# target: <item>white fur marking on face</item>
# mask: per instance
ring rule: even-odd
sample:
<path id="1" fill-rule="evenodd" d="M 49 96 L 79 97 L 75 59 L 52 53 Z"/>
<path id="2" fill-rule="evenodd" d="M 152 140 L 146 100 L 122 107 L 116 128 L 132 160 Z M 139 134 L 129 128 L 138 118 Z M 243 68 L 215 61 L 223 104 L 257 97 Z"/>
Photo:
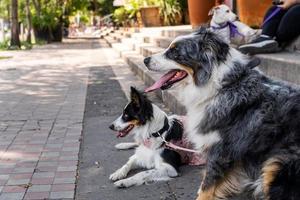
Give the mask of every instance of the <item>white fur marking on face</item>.
<path id="1" fill-rule="evenodd" d="M 215 6 L 213 14 L 212 21 L 213 22 L 216 24 L 220 25 L 228 22 L 232 22 L 236 20 L 237 17 L 235 13 L 232 12 L 230 8 L 226 5 L 220 5 L 216 7 Z"/>
<path id="2" fill-rule="evenodd" d="M 122 115 L 121 115 L 112 123 L 114 126 L 116 131 L 121 131 L 125 129 L 126 127 L 130 125 L 130 123 L 128 122 L 124 122 L 122 118 Z"/>
<path id="3" fill-rule="evenodd" d="M 180 65 L 174 61 L 167 58 L 166 59 L 165 52 L 166 51 L 155 54 L 151 56 L 151 60 L 148 66 L 149 69 L 155 71 L 165 71 L 175 69 L 182 69 Z"/>
<path id="4" fill-rule="evenodd" d="M 174 61 L 170 59 L 166 58 L 165 54 L 172 45 L 177 42 L 184 39 L 191 38 L 193 37 L 193 33 L 191 34 L 185 35 L 176 37 L 165 51 L 155 54 L 152 55 L 151 58 L 150 64 L 148 66 L 150 70 L 157 71 L 165 71 L 175 69 L 185 70 L 181 67 L 181 65 Z"/>

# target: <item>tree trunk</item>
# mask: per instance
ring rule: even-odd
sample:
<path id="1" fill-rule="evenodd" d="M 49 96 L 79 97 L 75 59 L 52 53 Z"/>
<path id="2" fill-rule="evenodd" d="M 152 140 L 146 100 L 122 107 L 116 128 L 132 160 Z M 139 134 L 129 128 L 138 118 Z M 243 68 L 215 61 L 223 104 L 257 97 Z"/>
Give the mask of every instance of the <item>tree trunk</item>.
<path id="1" fill-rule="evenodd" d="M 30 9 L 30 0 L 26 0 L 26 12 L 27 18 L 28 28 L 28 32 L 27 36 L 26 41 L 31 44 L 31 39 L 32 23 L 32 19 Z"/>
<path id="2" fill-rule="evenodd" d="M 11 30 L 11 46 L 16 46 L 20 47 L 19 31 L 18 14 L 18 0 L 11 0 L 11 25 L 12 23 Z"/>
<path id="3" fill-rule="evenodd" d="M 94 27 L 95 26 L 96 26 L 97 23 L 96 18 L 98 10 L 98 5 L 96 0 L 93 0 L 94 5 L 93 18 L 93 23 L 92 21 Z"/>
<path id="4" fill-rule="evenodd" d="M 40 1 L 32 0 L 34 1 L 32 1 L 34 6 L 37 13 L 37 16 L 40 17 L 41 11 L 41 6 Z"/>
<path id="5" fill-rule="evenodd" d="M 7 19 L 10 20 L 11 20 L 11 9 L 10 4 L 7 4 Z"/>

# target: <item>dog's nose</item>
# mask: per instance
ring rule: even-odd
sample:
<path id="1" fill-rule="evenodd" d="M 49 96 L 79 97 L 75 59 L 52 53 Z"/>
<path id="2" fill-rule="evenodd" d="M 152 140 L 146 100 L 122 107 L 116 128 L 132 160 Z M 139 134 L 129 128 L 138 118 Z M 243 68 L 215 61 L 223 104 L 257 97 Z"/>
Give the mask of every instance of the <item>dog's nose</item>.
<path id="1" fill-rule="evenodd" d="M 144 63 L 147 67 L 149 65 L 151 58 L 152 57 L 147 57 L 144 59 Z"/>
<path id="2" fill-rule="evenodd" d="M 108 127 L 112 130 L 114 130 L 115 129 L 114 124 L 112 124 Z"/>

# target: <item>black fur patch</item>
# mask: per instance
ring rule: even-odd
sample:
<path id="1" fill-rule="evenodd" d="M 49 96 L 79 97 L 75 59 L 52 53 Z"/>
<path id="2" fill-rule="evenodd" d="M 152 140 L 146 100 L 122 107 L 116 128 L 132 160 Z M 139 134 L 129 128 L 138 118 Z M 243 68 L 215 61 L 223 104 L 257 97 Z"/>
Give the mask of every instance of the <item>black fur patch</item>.
<path id="1" fill-rule="evenodd" d="M 133 120 L 137 120 L 139 124 L 144 125 L 148 121 L 152 119 L 153 117 L 153 109 L 151 101 L 147 98 L 147 96 L 133 87 L 131 87 L 131 101 L 126 107 L 123 112 L 122 118 L 124 122 L 133 121 Z"/>
<path id="2" fill-rule="evenodd" d="M 283 82 L 272 80 L 256 70 L 250 69 L 258 63 L 256 62 L 250 66 L 239 63 L 234 63 L 230 72 L 223 79 L 222 86 L 219 90 L 213 104 L 207 106 L 203 119 L 199 125 L 199 134 L 209 134 L 216 131 L 220 134 L 221 140 L 210 148 L 208 155 L 207 172 L 207 176 L 204 181 L 203 185 L 208 188 L 220 180 L 237 164 L 241 165 L 246 172 L 254 180 L 260 177 L 257 174 L 261 173 L 263 163 L 271 157 L 281 155 L 286 152 L 290 153 L 293 157 L 283 156 L 286 158 L 284 167 L 275 178 L 274 184 L 270 186 L 271 195 L 275 195 L 270 200 L 289 199 L 300 199 L 299 185 L 300 139 L 300 91 L 298 87 L 294 87 Z M 295 184 L 298 189 L 290 185 Z"/>
<path id="3" fill-rule="evenodd" d="M 179 154 L 179 153 L 176 152 L 172 150 L 168 149 L 165 148 L 161 154 L 161 156 L 164 160 L 164 161 L 172 166 L 173 166 L 177 171 L 180 166 L 181 164 L 181 158 Z"/>
<path id="4" fill-rule="evenodd" d="M 165 138 L 167 140 L 165 141 L 175 140 L 173 141 L 181 140 L 183 135 L 183 125 L 179 120 L 175 119 L 173 119 L 173 121 L 171 125 L 170 129 L 167 134 Z"/>

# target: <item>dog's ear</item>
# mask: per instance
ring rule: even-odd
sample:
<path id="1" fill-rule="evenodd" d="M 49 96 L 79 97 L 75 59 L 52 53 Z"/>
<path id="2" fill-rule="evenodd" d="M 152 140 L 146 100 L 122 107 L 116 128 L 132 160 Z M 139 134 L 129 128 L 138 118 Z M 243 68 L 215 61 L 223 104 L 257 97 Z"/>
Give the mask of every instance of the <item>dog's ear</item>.
<path id="1" fill-rule="evenodd" d="M 131 98 L 131 101 L 134 105 L 136 108 L 140 108 L 141 106 L 141 96 L 140 92 L 136 89 L 137 88 L 131 87 L 131 94 L 130 92 L 131 96 L 130 94 Z"/>
<path id="2" fill-rule="evenodd" d="M 214 7 L 209 11 L 208 16 L 210 16 L 214 15 L 214 12 L 219 9 L 221 9 L 217 6 L 215 7 Z"/>
<path id="3" fill-rule="evenodd" d="M 209 10 L 208 16 L 212 16 L 214 14 L 215 8 L 214 6 L 210 11 Z"/>
<path id="4" fill-rule="evenodd" d="M 194 69 L 194 80 L 196 85 L 199 86 L 206 84 L 209 80 L 211 76 L 212 70 L 212 66 L 208 63 L 200 63 L 202 64 L 198 65 L 196 69 Z"/>
<path id="5" fill-rule="evenodd" d="M 258 66 L 259 64 L 260 66 L 261 60 L 260 59 L 256 57 L 252 57 L 250 60 L 250 61 L 247 65 L 248 68 L 252 69 Z"/>

